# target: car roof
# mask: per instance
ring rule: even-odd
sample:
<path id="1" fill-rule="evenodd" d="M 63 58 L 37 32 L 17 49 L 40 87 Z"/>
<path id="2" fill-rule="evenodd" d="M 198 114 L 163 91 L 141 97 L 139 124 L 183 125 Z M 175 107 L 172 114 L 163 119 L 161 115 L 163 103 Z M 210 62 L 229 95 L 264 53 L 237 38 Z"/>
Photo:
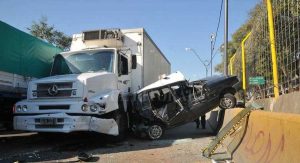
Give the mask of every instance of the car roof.
<path id="1" fill-rule="evenodd" d="M 173 84 L 174 83 L 186 81 L 186 80 L 183 74 L 179 71 L 176 72 L 171 74 L 151 84 L 137 91 L 138 94 L 145 91 L 150 90 L 157 88 L 163 87 L 167 85 Z"/>
<path id="2" fill-rule="evenodd" d="M 189 82 L 191 83 L 204 82 L 210 82 L 218 80 L 222 80 L 226 78 L 225 76 L 221 75 L 215 75 L 213 76 L 212 76 L 200 79 L 193 81 Z"/>

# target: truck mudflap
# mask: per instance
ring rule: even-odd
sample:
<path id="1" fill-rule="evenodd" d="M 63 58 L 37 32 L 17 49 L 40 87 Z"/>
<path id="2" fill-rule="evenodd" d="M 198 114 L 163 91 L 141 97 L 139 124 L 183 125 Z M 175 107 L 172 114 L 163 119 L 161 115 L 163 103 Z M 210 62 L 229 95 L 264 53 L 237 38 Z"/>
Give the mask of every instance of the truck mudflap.
<path id="1" fill-rule="evenodd" d="M 89 116 L 71 116 L 67 114 L 63 113 L 56 113 L 52 114 L 30 115 L 14 115 L 14 129 L 19 130 L 39 132 L 57 132 L 68 133 L 76 131 L 93 131 L 101 133 L 115 136 L 119 134 L 118 125 L 114 119 L 105 119 Z"/>

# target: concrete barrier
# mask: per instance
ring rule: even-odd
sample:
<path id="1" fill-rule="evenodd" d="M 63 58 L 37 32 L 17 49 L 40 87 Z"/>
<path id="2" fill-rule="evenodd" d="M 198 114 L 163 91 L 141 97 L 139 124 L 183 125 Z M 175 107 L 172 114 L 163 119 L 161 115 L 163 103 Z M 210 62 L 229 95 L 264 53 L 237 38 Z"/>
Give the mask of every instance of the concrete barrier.
<path id="1" fill-rule="evenodd" d="M 225 111 L 219 108 L 217 108 L 206 114 L 206 116 L 208 124 L 213 131 L 217 133 L 220 129 L 224 127 L 236 114 L 238 114 L 241 109 L 242 108 L 233 109 L 229 109 L 224 112 Z"/>
<path id="2" fill-rule="evenodd" d="M 266 111 L 254 110 L 256 111 L 252 111 L 249 117 L 245 135 L 241 142 L 233 154 L 233 161 L 240 163 L 253 163 L 257 162 L 268 163 L 293 163 L 300 162 L 300 114 L 279 113 Z M 238 113 L 242 110 L 240 109 L 230 109 L 226 110 L 224 120 L 223 127 Z"/>
<path id="3" fill-rule="evenodd" d="M 300 93 L 299 91 L 297 92 L 293 92 L 288 94 L 284 94 L 280 96 L 279 97 L 277 100 L 273 98 L 271 98 L 255 100 L 254 101 L 262 106 L 264 106 L 265 110 L 266 110 L 274 112 L 280 112 L 291 113 L 295 113 L 300 114 L 300 100 L 299 102 L 300 97 Z"/>

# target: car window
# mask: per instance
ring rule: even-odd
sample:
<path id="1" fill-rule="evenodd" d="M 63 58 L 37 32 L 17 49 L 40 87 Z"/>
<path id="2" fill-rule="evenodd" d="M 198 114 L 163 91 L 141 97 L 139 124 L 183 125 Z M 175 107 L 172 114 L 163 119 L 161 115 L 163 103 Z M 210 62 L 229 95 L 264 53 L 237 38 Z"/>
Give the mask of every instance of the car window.
<path id="1" fill-rule="evenodd" d="M 137 98 L 138 102 L 142 107 L 143 111 L 145 109 L 149 109 L 151 107 L 148 95 L 147 93 L 140 93 Z"/>
<path id="2" fill-rule="evenodd" d="M 166 87 L 161 89 L 160 88 L 161 97 L 162 101 L 166 104 L 173 102 L 174 102 L 174 99 L 171 93 L 170 88 Z"/>
<path id="3" fill-rule="evenodd" d="M 198 84 L 193 84 L 193 93 L 194 99 L 199 99 L 197 100 L 201 99 L 200 100 L 205 98 L 205 85 L 197 83 Z"/>
<path id="4" fill-rule="evenodd" d="M 160 94 L 158 90 L 154 90 L 154 91 L 149 92 L 150 98 L 152 101 L 155 97 L 156 99 L 159 95 L 160 97 Z"/>
<path id="5" fill-rule="evenodd" d="M 178 98 L 182 98 L 186 96 L 186 87 L 182 84 L 176 84 L 178 85 L 173 85 L 170 87 L 172 91 L 176 97 L 178 100 Z"/>

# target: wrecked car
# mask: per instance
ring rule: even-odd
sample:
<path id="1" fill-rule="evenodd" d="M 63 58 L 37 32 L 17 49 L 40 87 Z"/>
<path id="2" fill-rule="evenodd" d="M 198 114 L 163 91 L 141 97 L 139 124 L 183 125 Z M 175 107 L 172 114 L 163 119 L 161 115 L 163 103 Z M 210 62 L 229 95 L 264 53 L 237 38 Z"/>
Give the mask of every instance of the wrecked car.
<path id="1" fill-rule="evenodd" d="M 216 76 L 191 82 L 188 82 L 180 72 L 176 72 L 164 78 L 137 91 L 134 96 L 133 109 L 131 113 L 132 118 L 131 125 L 131 129 L 138 135 L 143 137 L 147 136 L 152 140 L 161 138 L 165 130 L 191 122 L 215 108 L 219 106 L 224 109 L 231 108 L 236 105 L 236 99 L 234 95 L 237 91 L 233 86 L 240 81 L 234 76 Z"/>

